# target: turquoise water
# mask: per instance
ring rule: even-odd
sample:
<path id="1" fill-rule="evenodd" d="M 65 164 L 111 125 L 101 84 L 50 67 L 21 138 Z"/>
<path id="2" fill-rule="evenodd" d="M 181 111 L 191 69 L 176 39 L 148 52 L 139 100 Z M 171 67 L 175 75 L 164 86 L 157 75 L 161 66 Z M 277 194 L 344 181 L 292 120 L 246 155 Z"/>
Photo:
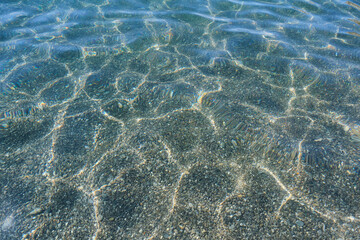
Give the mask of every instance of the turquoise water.
<path id="1" fill-rule="evenodd" d="M 38 0 L 1 0 L 0 5 L 0 239 L 359 239 L 360 229 L 360 2 L 336 0 L 238 1 L 208 1 Z"/>

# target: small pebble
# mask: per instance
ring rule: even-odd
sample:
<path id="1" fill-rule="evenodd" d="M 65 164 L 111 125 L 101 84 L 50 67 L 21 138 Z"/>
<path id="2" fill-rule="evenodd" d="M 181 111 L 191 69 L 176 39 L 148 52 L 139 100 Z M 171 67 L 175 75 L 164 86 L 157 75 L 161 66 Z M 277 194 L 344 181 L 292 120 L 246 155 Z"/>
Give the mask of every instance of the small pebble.
<path id="1" fill-rule="evenodd" d="M 302 221 L 298 220 L 297 219 L 296 223 L 299 227 L 303 227 L 304 225 L 304 223 Z"/>

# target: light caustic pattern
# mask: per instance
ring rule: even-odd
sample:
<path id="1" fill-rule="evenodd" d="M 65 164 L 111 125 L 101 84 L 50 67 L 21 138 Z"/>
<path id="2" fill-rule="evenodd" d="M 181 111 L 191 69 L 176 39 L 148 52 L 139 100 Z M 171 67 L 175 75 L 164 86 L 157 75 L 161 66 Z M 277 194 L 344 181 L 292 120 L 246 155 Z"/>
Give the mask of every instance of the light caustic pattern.
<path id="1" fill-rule="evenodd" d="M 214 1 L 185 3 L 178 1 L 121 2 L 84 0 L 77 3 L 63 1 L 62 5 L 37 0 L 35 4 L 24 0 L 18 3 L 0 3 L 0 46 L 0 239 L 355 239 L 360 233 L 359 189 L 360 179 L 360 117 L 359 112 L 360 86 L 358 17 L 360 8 L 355 2 L 311 1 Z"/>

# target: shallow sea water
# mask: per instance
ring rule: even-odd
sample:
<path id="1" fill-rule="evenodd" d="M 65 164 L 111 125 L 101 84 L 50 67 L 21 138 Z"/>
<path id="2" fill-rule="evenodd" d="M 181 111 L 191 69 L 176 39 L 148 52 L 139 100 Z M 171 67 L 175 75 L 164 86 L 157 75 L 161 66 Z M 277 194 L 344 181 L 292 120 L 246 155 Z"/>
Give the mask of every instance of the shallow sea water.
<path id="1" fill-rule="evenodd" d="M 273 239 L 360 239 L 360 1 L 278 0 L 247 1 L 191 0 L 187 1 L 123 0 L 1 0 L 0 5 L 0 239 Z"/>

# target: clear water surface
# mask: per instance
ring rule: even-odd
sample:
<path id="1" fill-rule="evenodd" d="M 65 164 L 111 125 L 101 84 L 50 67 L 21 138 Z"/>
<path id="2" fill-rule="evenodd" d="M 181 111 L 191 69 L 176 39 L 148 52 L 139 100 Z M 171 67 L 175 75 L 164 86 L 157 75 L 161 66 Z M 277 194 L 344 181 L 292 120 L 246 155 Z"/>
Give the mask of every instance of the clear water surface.
<path id="1" fill-rule="evenodd" d="M 163 0 L 0 0 L 0 239 L 359 239 L 360 233 L 360 18 L 360 2 L 356 0 L 261 0 L 255 1 L 221 0 Z"/>

